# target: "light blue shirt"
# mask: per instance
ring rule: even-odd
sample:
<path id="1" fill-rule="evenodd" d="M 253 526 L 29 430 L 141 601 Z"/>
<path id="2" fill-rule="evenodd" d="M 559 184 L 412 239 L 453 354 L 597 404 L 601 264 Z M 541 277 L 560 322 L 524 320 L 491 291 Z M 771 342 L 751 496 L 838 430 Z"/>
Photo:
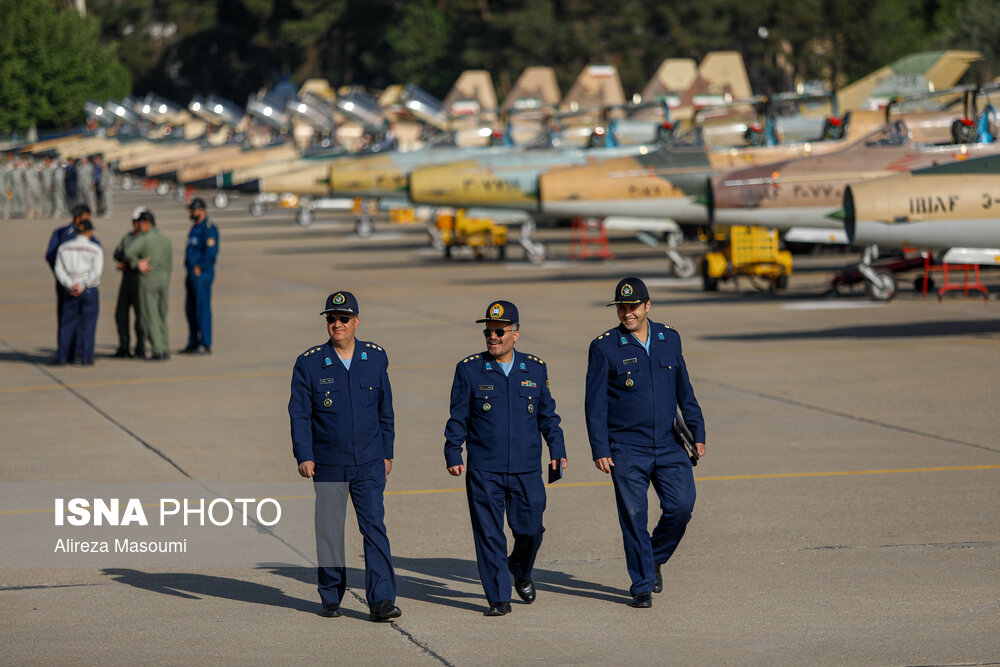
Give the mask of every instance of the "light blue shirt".
<path id="1" fill-rule="evenodd" d="M 348 371 L 350 370 L 351 363 L 352 359 L 349 357 L 345 359 L 346 358 L 341 358 L 338 353 L 338 357 Z"/>
<path id="2" fill-rule="evenodd" d="M 643 346 L 648 356 L 650 352 L 651 332 L 647 329 L 647 337 L 644 343 L 639 339 L 633 331 L 632 336 Z"/>
<path id="3" fill-rule="evenodd" d="M 512 352 L 511 360 L 507 363 L 501 362 L 498 359 L 497 362 L 504 374 L 508 377 L 513 367 L 514 363 L 514 357 L 516 356 L 516 352 Z"/>

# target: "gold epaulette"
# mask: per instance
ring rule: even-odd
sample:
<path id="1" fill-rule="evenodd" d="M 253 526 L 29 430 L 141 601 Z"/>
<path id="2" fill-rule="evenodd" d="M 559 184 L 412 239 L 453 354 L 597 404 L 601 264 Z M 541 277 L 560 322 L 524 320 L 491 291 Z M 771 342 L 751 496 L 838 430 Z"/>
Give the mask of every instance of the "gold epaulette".
<path id="1" fill-rule="evenodd" d="M 304 356 L 308 356 L 313 353 L 320 351 L 323 347 L 314 347 L 304 352 L 301 356 L 306 357 Z"/>
<path id="2" fill-rule="evenodd" d="M 478 359 L 482 356 L 480 354 L 476 354 L 471 356 L 470 356 L 462 360 L 462 363 L 467 363 L 473 360 Z"/>

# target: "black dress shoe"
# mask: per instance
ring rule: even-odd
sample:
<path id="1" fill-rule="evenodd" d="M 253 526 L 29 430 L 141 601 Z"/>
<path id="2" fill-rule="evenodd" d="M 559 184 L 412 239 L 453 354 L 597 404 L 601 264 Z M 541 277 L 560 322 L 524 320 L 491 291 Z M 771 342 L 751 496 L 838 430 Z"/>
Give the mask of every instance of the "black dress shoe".
<path id="1" fill-rule="evenodd" d="M 509 602 L 505 601 L 501 601 L 492 603 L 484 615 L 487 616 L 502 616 L 511 612 L 511 606 Z"/>
<path id="2" fill-rule="evenodd" d="M 199 350 L 199 346 L 190 346 L 190 345 L 178 351 L 179 353 L 184 354 L 191 354 L 195 353 Z"/>
<path id="3" fill-rule="evenodd" d="M 324 604 L 321 611 L 319 615 L 324 617 L 333 618 L 339 617 L 343 615 L 343 613 L 340 609 L 340 604 Z"/>
<path id="4" fill-rule="evenodd" d="M 203 354 L 210 355 L 212 352 L 210 347 L 202 345 L 197 348 L 194 352 L 196 354 Z"/>
<path id="5" fill-rule="evenodd" d="M 129 348 L 118 348 L 116 352 L 113 355 L 113 357 L 118 358 L 130 358 L 132 355 L 128 349 Z"/>
<path id="6" fill-rule="evenodd" d="M 384 622 L 401 616 L 401 610 L 396 606 L 390 600 L 386 599 L 381 601 L 370 607 L 370 620 L 376 622 Z"/>
<path id="7" fill-rule="evenodd" d="M 136 348 L 131 355 L 133 358 L 146 359 L 147 357 L 145 349 Z"/>
<path id="8" fill-rule="evenodd" d="M 530 604 L 536 599 L 536 590 L 531 578 L 520 580 L 511 569 L 511 574 L 514 579 L 514 588 L 517 594 L 525 603 Z"/>
<path id="9" fill-rule="evenodd" d="M 653 589 L 653 593 L 661 593 L 663 589 L 663 581 L 661 571 L 661 564 L 657 563 L 655 566 L 655 579 Z"/>
<path id="10" fill-rule="evenodd" d="M 170 357 L 169 353 L 153 353 L 149 358 L 149 360 L 158 361 L 164 361 L 169 359 Z"/>
<path id="11" fill-rule="evenodd" d="M 637 608 L 650 608 L 652 605 L 652 595 L 649 591 L 636 595 L 630 603 L 630 606 Z"/>

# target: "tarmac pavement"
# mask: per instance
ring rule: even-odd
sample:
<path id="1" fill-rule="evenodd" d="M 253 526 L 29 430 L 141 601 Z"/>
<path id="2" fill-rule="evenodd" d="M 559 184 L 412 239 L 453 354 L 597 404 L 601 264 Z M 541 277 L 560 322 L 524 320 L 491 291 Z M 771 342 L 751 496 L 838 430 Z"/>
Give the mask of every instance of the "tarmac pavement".
<path id="1" fill-rule="evenodd" d="M 412 664 L 1000 664 L 1000 384 L 1000 313 L 997 301 L 949 295 L 941 304 L 905 289 L 889 304 L 824 295 L 829 271 L 850 261 L 850 255 L 799 258 L 787 293 L 701 292 L 700 281 L 673 279 L 663 255 L 623 235 L 612 237 L 613 262 L 567 262 L 569 230 L 542 230 L 555 258 L 536 267 L 513 248 L 508 264 L 460 255 L 449 261 L 429 249 L 422 228 L 381 225 L 373 238 L 356 238 L 349 215 L 328 215 L 304 229 L 284 210 L 253 219 L 238 199 L 225 210 L 209 210 L 222 235 L 213 296 L 215 340 L 211 356 L 175 355 L 166 363 L 110 358 L 117 346 L 113 313 L 119 279 L 107 255 L 94 367 L 48 367 L 56 337 L 53 279 L 42 257 L 50 233 L 62 220 L 6 220 L 0 254 L 0 482 L 58 483 L 297 482 L 286 409 L 295 356 L 326 339 L 320 307 L 331 290 L 351 290 L 361 301 L 360 339 L 377 342 L 389 352 L 396 418 L 396 456 L 386 495 L 386 518 L 398 580 L 402 617 L 386 625 L 367 621 L 360 537 L 350 516 L 350 578 L 344 618 L 320 618 L 314 570 L 300 558 L 220 568 L 201 567 L 181 554 L 172 567 L 105 566 L 52 568 L 0 561 L 0 658 L 7 664 L 367 663 Z M 592 339 L 618 322 L 606 303 L 624 274 L 646 278 L 653 302 L 651 318 L 677 328 L 708 427 L 708 454 L 697 467 L 698 501 L 686 537 L 664 570 L 665 588 L 648 611 L 632 609 L 611 482 L 592 463 L 582 411 L 587 348 Z M 477 319 L 491 300 L 515 301 L 523 319 L 518 349 L 546 360 L 571 462 L 563 481 L 547 488 L 546 535 L 535 570 L 538 599 L 503 618 L 486 618 L 462 481 L 446 474 L 442 446 L 454 363 L 484 347 Z M 172 351 L 185 346 L 183 248 L 189 223 L 183 205 L 149 192 L 115 193 L 116 215 L 96 221 L 96 232 L 110 256 L 134 205 L 149 205 L 174 245 L 169 324 Z M 0 507 L 5 540 L 30 539 L 16 529 L 24 511 Z M 1000 289 L 1000 275 L 983 273 L 994 294 Z"/>

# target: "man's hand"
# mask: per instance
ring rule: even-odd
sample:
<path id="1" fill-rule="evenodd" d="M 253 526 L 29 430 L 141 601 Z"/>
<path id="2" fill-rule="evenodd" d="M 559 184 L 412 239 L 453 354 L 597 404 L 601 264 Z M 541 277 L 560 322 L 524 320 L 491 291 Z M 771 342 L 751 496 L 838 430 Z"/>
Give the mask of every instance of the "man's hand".
<path id="1" fill-rule="evenodd" d="M 695 443 L 695 448 L 699 458 L 704 456 L 706 451 L 706 447 L 704 443 Z"/>
<path id="2" fill-rule="evenodd" d="M 298 471 L 301 476 L 306 478 L 310 478 L 314 476 L 315 472 L 315 465 L 314 461 L 304 461 L 298 465 Z"/>
<path id="3" fill-rule="evenodd" d="M 557 468 L 557 463 L 561 461 L 561 467 L 564 471 L 567 468 L 568 462 L 566 458 L 562 458 L 560 459 L 552 459 L 550 465 L 551 469 L 556 470 Z"/>
<path id="4" fill-rule="evenodd" d="M 388 479 L 388 477 L 391 471 L 392 467 L 392 460 L 390 459 L 384 459 L 385 467 L 385 471 L 386 479 Z"/>
<path id="5" fill-rule="evenodd" d="M 84 292 L 80 284 L 74 284 L 69 291 L 70 295 L 74 297 L 80 296 Z"/>
<path id="6" fill-rule="evenodd" d="M 595 465 L 598 469 L 607 474 L 610 474 L 611 470 L 614 466 L 613 461 L 611 457 L 604 457 L 595 460 Z"/>
<path id="7" fill-rule="evenodd" d="M 452 466 L 447 469 L 449 473 L 453 476 L 461 476 L 465 470 L 465 465 L 455 465 L 457 466 Z"/>
<path id="8" fill-rule="evenodd" d="M 143 274 L 147 274 L 150 270 L 150 258 L 146 257 L 141 259 L 137 263 L 137 269 Z"/>
<path id="9" fill-rule="evenodd" d="M 202 273 L 200 266 L 196 265 L 193 268 L 193 274 L 197 277 L 201 277 Z"/>
<path id="10" fill-rule="evenodd" d="M 121 261 L 116 261 L 115 266 L 116 270 L 120 271 L 124 270 L 126 265 L 125 262 Z"/>

